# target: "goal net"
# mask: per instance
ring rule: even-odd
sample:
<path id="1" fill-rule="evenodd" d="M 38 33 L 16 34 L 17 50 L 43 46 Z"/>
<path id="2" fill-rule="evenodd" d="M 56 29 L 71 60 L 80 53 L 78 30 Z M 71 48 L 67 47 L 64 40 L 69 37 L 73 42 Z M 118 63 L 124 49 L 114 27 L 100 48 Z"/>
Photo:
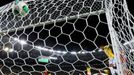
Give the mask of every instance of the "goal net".
<path id="1" fill-rule="evenodd" d="M 133 50 L 134 46 L 133 35 L 134 34 L 133 31 L 133 19 L 134 19 L 132 15 L 130 13 L 127 7 L 127 5 L 126 0 L 109 0 L 107 1 L 106 2 L 106 12 L 107 10 L 106 14 L 109 27 L 109 30 L 111 37 L 112 44 L 116 58 L 117 59 L 116 63 L 119 70 L 118 69 L 118 74 L 125 75 L 133 75 L 134 70 L 133 67 Z M 118 60 L 119 59 L 121 60 Z"/>
<path id="2" fill-rule="evenodd" d="M 43 75 L 47 72 L 52 74 L 50 75 L 88 75 L 88 73 L 95 74 L 111 74 L 109 60 L 108 56 L 104 50 L 100 47 L 107 45 L 111 45 L 112 47 L 111 49 L 114 54 L 114 64 L 116 68 L 116 73 L 119 75 L 126 75 L 129 73 L 133 73 L 133 18 L 127 9 L 127 5 L 125 0 L 36 0 L 32 1 L 28 0 L 27 3 L 30 9 L 29 13 L 25 16 L 19 16 L 12 14 L 12 8 L 13 2 L 2 7 L 0 7 L 0 75 Z"/>

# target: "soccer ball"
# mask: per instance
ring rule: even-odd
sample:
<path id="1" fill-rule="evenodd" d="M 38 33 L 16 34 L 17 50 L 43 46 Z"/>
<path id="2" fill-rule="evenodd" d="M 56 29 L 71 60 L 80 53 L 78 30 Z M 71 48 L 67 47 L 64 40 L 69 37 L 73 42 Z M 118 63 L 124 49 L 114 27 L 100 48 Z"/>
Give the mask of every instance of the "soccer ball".
<path id="1" fill-rule="evenodd" d="M 23 1 L 19 1 L 16 5 L 15 3 L 12 9 L 12 13 L 13 11 L 14 15 L 22 16 L 26 16 L 28 14 L 29 10 L 28 5 Z"/>

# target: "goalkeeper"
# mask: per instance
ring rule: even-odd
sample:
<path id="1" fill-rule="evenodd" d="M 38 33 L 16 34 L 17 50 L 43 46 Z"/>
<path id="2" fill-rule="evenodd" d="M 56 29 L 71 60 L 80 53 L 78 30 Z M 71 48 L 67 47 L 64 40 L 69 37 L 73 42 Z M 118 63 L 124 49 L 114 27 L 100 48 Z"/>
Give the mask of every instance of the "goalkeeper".
<path id="1" fill-rule="evenodd" d="M 116 63 L 115 65 L 116 60 L 114 54 L 112 50 L 112 47 L 109 45 L 107 45 L 102 48 L 104 52 L 107 56 L 109 59 L 109 68 L 112 74 L 112 75 L 116 75 Z"/>
<path id="2" fill-rule="evenodd" d="M 109 66 L 115 66 L 115 57 L 113 52 L 112 51 L 112 47 L 109 45 L 107 45 L 102 48 L 104 52 L 107 56 L 109 59 Z"/>

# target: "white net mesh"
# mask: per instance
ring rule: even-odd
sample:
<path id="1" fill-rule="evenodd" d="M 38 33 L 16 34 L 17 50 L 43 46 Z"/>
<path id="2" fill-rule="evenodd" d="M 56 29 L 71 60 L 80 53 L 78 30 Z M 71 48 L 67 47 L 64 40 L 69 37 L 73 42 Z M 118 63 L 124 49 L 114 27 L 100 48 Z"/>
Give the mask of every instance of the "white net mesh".
<path id="1" fill-rule="evenodd" d="M 108 69 L 109 65 L 108 60 L 109 60 L 104 52 L 100 48 L 100 46 L 111 45 L 110 34 L 114 39 L 112 39 L 112 44 L 115 55 L 115 57 L 120 59 L 119 53 L 120 49 L 125 51 L 125 56 L 130 56 L 125 64 L 121 65 L 120 66 L 121 60 L 117 60 L 116 63 L 117 69 L 120 69 L 118 74 L 121 75 L 120 71 L 124 71 L 120 68 L 131 69 L 132 71 L 133 64 L 128 62 L 132 61 L 132 53 L 130 53 L 130 50 L 126 49 L 127 45 L 131 44 L 129 41 L 132 40 L 132 31 L 128 27 L 132 29 L 133 25 L 129 26 L 133 19 L 130 14 L 128 16 L 128 11 L 124 0 L 107 1 L 101 0 L 40 0 L 36 1 L 31 1 L 27 2 L 30 9 L 30 11 L 28 15 L 24 17 L 17 16 L 13 15 L 11 9 L 7 9 L 10 11 L 5 11 L 1 12 L 0 17 L 0 28 L 1 32 L 0 40 L 1 38 L 0 45 L 0 74 L 3 75 L 44 75 L 45 70 L 49 71 L 53 75 L 78 75 L 80 72 L 82 75 L 86 75 L 86 68 L 89 67 L 91 68 L 91 74 L 95 74 L 100 72 L 105 73 L 104 69 Z M 39 58 L 45 58 L 49 59 L 48 63 L 39 62 Z M 115 31 L 116 33 L 117 36 L 115 36 Z M 110 33 L 109 35 L 109 31 L 110 29 Z M 125 42 L 129 42 L 129 44 L 127 43 Z M 132 48 L 132 46 L 129 47 Z M 106 19 L 107 16 L 107 21 Z M 109 26 L 109 30 L 108 29 Z"/>
<path id="2" fill-rule="evenodd" d="M 84 15 L 88 14 L 88 12 L 98 11 L 99 10 L 103 9 L 103 3 L 101 0 L 100 2 L 92 0 L 84 0 L 86 1 L 81 0 L 77 2 L 77 0 L 71 0 L 73 1 L 65 0 L 66 1 L 62 0 L 61 1 L 53 0 L 43 0 L 45 1 L 40 0 L 38 1 L 32 1 L 28 2 L 29 6 L 30 10 L 31 9 L 29 13 L 26 17 L 21 18 L 17 16 L 13 16 L 13 15 L 10 10 L 8 13 L 4 13 L 3 13 L 1 17 L 2 17 L 1 21 L 2 25 L 1 24 L 2 29 L 1 27 L 2 30 L 6 30 L 10 28 L 15 28 L 27 26 L 40 23 L 49 22 L 55 20 L 59 20 L 66 19 L 68 17 L 74 17 L 82 15 Z M 6 24 L 8 21 L 12 21 L 10 23 L 12 24 L 8 25 Z M 23 25 L 22 22 L 22 21 L 25 21 Z M 5 23 L 4 25 L 3 22 Z M 7 15 L 8 14 L 8 17 Z M 7 18 L 9 19 L 6 19 Z M 15 23 L 17 24 L 14 24 Z"/>
<path id="3" fill-rule="evenodd" d="M 119 72 L 117 72 L 122 74 L 120 75 L 127 75 L 128 71 L 129 73 L 133 73 L 134 72 L 133 69 L 133 17 L 130 13 L 127 7 L 127 4 L 125 0 L 110 0 L 112 1 L 108 0 L 110 1 L 106 1 L 107 17 L 109 21 L 108 22 L 109 26 L 110 24 L 109 28 L 112 40 L 112 43 L 116 57 L 116 58 L 121 60 L 118 60 L 117 59 L 117 63 L 116 63 L 119 69 Z M 120 59 L 122 57 L 123 55 L 124 59 L 121 59 Z M 124 63 L 121 61 L 125 61 Z M 132 75 L 134 74 L 130 74 L 128 75 Z M 120 65 L 121 64 L 123 65 Z"/>

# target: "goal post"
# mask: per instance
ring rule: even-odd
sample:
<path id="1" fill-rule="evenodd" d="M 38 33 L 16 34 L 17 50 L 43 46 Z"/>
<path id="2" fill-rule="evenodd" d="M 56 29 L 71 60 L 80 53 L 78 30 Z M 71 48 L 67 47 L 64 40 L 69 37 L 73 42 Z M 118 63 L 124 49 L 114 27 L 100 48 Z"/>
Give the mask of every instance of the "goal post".
<path id="1" fill-rule="evenodd" d="M 117 68 L 118 70 L 118 74 L 121 75 L 126 75 L 128 74 L 133 75 L 133 70 L 132 65 L 134 64 L 130 63 L 129 63 L 132 59 L 133 61 L 132 55 L 130 55 L 134 52 L 131 52 L 131 49 L 133 49 L 133 37 L 134 39 L 133 34 L 134 36 L 133 31 L 133 20 L 132 22 L 133 17 L 130 13 L 127 6 L 126 0 L 109 0 L 104 2 L 106 2 L 105 6 L 106 4 L 106 12 L 109 28 L 109 32 L 111 36 L 111 38 L 113 50 L 117 60 L 116 61 Z M 125 63 L 120 62 L 122 61 L 120 57 L 121 57 L 122 50 L 124 50 L 124 55 L 123 55 L 125 59 Z"/>

